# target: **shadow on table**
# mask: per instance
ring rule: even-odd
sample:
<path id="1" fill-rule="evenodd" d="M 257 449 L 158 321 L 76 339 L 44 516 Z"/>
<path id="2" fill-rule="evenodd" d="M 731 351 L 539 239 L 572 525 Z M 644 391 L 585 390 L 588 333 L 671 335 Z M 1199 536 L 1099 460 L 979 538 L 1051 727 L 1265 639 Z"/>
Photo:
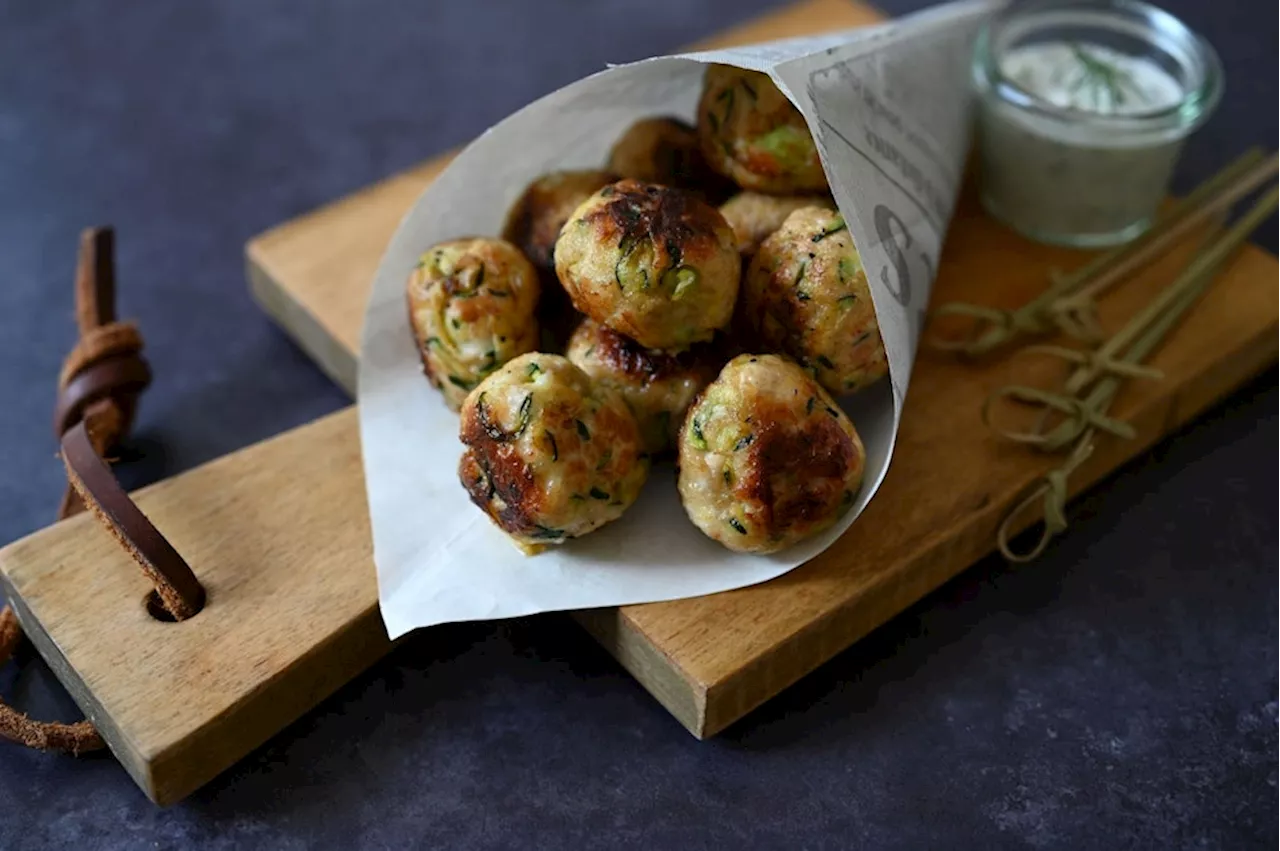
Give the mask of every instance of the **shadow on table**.
<path id="1" fill-rule="evenodd" d="M 1202 419 L 1129 464 L 1071 506 L 1072 527 L 1039 562 L 1013 569 L 992 558 L 977 564 L 711 741 L 697 742 L 571 621 L 559 615 L 433 628 L 414 635 L 385 659 L 175 809 L 206 827 L 232 820 L 306 817 L 318 832 L 330 824 L 367 839 L 378 828 L 350 818 L 351 808 L 376 799 L 376 810 L 459 820 L 476 801 L 533 812 L 572 804 L 600 818 L 620 795 L 668 815 L 707 806 L 711 790 L 746 772 L 773 773 L 791 783 L 816 751 L 847 762 L 855 786 L 910 783 L 903 773 L 959 771 L 945 782 L 960 796 L 982 794 L 985 766 L 1003 777 L 1055 765 L 1065 789 L 1087 786 L 1092 773 L 1115 770 L 1132 785 L 1160 771 L 1177 788 L 1182 764 L 1194 756 L 1230 777 L 1254 764 L 1246 752 L 1180 754 L 1179 724 L 1219 698 L 1185 684 L 1217 679 L 1226 654 L 1213 648 L 1245 644 L 1261 619 L 1274 618 L 1275 573 L 1250 561 L 1275 533 L 1216 513 L 1214 489 L 1237 492 L 1250 482 L 1213 480 L 1219 466 L 1240 469 L 1245 436 L 1275 429 L 1276 379 L 1274 369 Z M 1174 554 L 1179 517 L 1195 514 L 1197 527 L 1223 530 Z M 1222 670 L 1239 691 L 1228 703 L 1249 702 L 1257 670 Z M 1196 488 L 1167 486 L 1170 477 L 1206 483 L 1205 499 L 1172 506 L 1169 501 Z M 1159 811 L 1187 803 L 1170 794 L 1141 804 Z M 1194 723 L 1224 725 L 1224 736 L 1243 721 L 1221 717 Z M 1057 788 L 1040 773 L 1034 788 Z"/>

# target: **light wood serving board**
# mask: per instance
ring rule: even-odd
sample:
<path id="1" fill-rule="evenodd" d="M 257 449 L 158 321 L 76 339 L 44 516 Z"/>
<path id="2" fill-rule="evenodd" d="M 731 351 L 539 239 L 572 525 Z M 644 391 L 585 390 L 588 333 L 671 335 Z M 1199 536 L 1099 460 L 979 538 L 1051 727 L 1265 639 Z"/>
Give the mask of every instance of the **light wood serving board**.
<path id="1" fill-rule="evenodd" d="M 147 583 L 106 532 L 83 514 L 0 549 L 0 576 L 35 644 L 142 789 L 159 804 L 179 800 L 229 766 L 377 659 L 389 646 L 379 616 L 354 406 L 135 493 L 140 506 L 189 560 L 210 593 L 205 611 L 179 625 L 152 620 L 143 606 Z M 712 736 L 993 549 L 995 528 L 1021 491 L 1059 461 L 1000 443 L 979 422 L 981 398 L 1009 377 L 1008 363 L 964 364 L 924 352 L 917 363 L 892 466 L 880 491 L 853 527 L 824 554 L 771 583 L 695 599 L 573 614 L 694 736 Z M 252 290 L 267 311 L 342 385 L 352 391 L 363 306 L 377 263 L 402 215 L 448 158 L 433 161 L 263 234 L 248 244 L 247 261 Z M 1115 410 L 1138 431 L 1134 441 L 1107 440 L 1070 482 L 1073 495 L 1097 481 L 1275 361 L 1277 352 L 1277 259 L 1253 247 L 1244 250 L 1154 360 L 1165 379 L 1130 385 Z M 1012 307 L 1042 287 L 1051 269 L 1079 264 L 1084 255 L 1029 244 L 985 217 L 966 193 L 949 234 L 933 302 L 961 298 Z M 743 43 L 873 22 L 877 12 L 842 0 L 807 0 L 698 46 Z M 1113 325 L 1173 275 L 1179 258 L 1173 256 L 1123 288 L 1105 306 L 1103 321 Z"/>

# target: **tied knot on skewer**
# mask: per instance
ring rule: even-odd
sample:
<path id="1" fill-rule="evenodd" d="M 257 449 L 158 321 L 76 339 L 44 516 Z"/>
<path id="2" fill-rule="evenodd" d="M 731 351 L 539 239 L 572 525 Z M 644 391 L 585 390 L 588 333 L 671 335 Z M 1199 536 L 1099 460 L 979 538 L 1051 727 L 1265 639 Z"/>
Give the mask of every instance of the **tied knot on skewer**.
<path id="1" fill-rule="evenodd" d="M 1075 443 L 1069 458 L 1058 468 L 1049 472 L 1028 497 L 1014 507 L 997 530 L 997 544 L 1008 560 L 1022 563 L 1037 558 L 1051 539 L 1066 528 L 1065 506 L 1068 478 L 1092 452 L 1098 431 L 1127 440 L 1138 436 L 1133 426 L 1108 414 L 1123 382 L 1135 378 L 1159 379 L 1162 373 L 1143 363 L 1161 344 L 1201 297 L 1217 274 L 1252 231 L 1274 212 L 1280 202 L 1280 191 L 1273 187 L 1262 195 L 1231 227 L 1211 233 L 1202 249 L 1173 281 L 1164 287 L 1119 330 L 1088 352 L 1049 344 L 1024 347 L 1019 354 L 1048 355 L 1070 363 L 1075 367 L 1059 388 L 1053 390 L 1020 384 L 999 387 L 983 402 L 982 417 L 987 426 L 1006 439 L 1055 453 Z M 1015 520 L 1039 500 L 1043 500 L 1043 531 L 1030 553 L 1014 554 L 1008 542 Z M 1006 400 L 1040 408 L 1038 416 L 1031 429 L 1020 431 L 995 424 L 992 417 L 994 402 Z M 1275 173 L 1277 160 L 1274 156 L 1262 168 L 1255 169 L 1243 188 L 1248 190 Z M 1093 299 L 1098 288 L 1095 282 L 1079 293 Z M 1236 198 L 1245 193 L 1238 185 L 1229 190 Z M 1218 198 L 1210 205 L 1225 213 Z M 1055 423 L 1054 413 L 1065 418 Z"/>
<path id="2" fill-rule="evenodd" d="M 1053 330 L 1054 326 L 1041 311 L 1024 309 L 1012 310 L 961 302 L 954 302 L 939 306 L 933 313 L 934 318 L 960 317 L 973 320 L 968 336 L 957 338 L 934 335 L 929 342 L 932 347 L 940 351 L 977 355 L 1000 348 L 1010 341 L 1023 336 L 1038 336 Z"/>
<path id="3" fill-rule="evenodd" d="M 1050 541 L 1068 527 L 1065 511 L 1069 492 L 1068 478 L 1093 454 L 1094 444 L 1091 432 L 1086 432 L 1077 442 L 1071 454 L 1061 466 L 1048 472 L 1033 486 L 1024 498 L 1004 518 L 997 530 L 997 545 L 1002 555 L 1011 562 L 1024 563 L 1032 561 L 1044 551 Z M 1042 532 L 1033 547 L 1025 553 L 1016 552 L 1012 547 L 1011 541 L 1020 518 L 1035 505 L 1041 502 Z"/>
<path id="4" fill-rule="evenodd" d="M 972 319 L 966 335 L 930 338 L 932 347 L 967 356 L 985 355 L 1025 338 L 1058 332 L 1082 342 L 1086 348 L 1078 349 L 1055 345 L 1024 345 L 1016 354 L 1050 356 L 1072 366 L 1066 379 L 1048 388 L 1017 383 L 995 388 L 982 403 L 981 416 L 985 425 L 1002 438 L 1052 454 L 1071 448 L 1065 462 L 1036 481 L 1029 495 L 1012 509 L 997 530 L 997 546 L 1009 561 L 1024 562 L 1037 558 L 1052 538 L 1066 528 L 1065 504 L 1069 494 L 1068 479 L 1091 454 L 1099 433 L 1130 440 L 1138 437 L 1133 425 L 1109 413 L 1122 385 L 1131 378 L 1159 379 L 1162 373 L 1144 364 L 1201 296 L 1238 247 L 1280 205 L 1280 192 L 1273 185 L 1230 227 L 1225 226 L 1233 205 L 1272 180 L 1280 168 L 1280 157 L 1252 148 L 1165 211 L 1142 236 L 1100 255 L 1069 274 L 1054 270 L 1044 291 L 1013 310 L 963 302 L 945 303 L 934 310 L 933 318 L 962 317 Z M 1108 337 L 1099 319 L 1099 301 L 1105 293 L 1193 235 L 1196 228 L 1209 225 L 1200 248 L 1175 279 L 1136 312 L 1122 328 Z M 1041 536 L 1030 552 L 1016 555 L 1008 543 L 1015 521 L 1041 501 L 1044 521 Z M 1014 428 L 996 420 L 997 407 L 1031 407 L 1035 412 L 1031 426 Z"/>
<path id="5" fill-rule="evenodd" d="M 1070 293 L 1051 302 L 1046 309 L 1050 320 L 1056 328 L 1068 336 L 1089 343 L 1097 343 L 1105 337 L 1098 315 L 1098 306 L 1095 297 L 1089 293 Z"/>
<path id="6" fill-rule="evenodd" d="M 1100 409 L 1087 401 L 1027 385 L 1008 385 L 998 389 L 984 400 L 982 416 L 985 425 L 1000 436 L 1013 442 L 1029 445 L 1049 451 L 1057 451 L 1078 435 L 1089 429 L 1108 433 L 1124 439 L 1133 439 L 1137 434 L 1128 423 L 1108 416 Z M 1044 431 L 1040 425 L 1030 430 L 1018 430 L 995 422 L 992 411 L 995 402 L 1005 399 L 1041 407 L 1043 423 L 1045 413 L 1056 412 L 1066 416 L 1066 422 L 1053 431 Z"/>
<path id="7" fill-rule="evenodd" d="M 1074 365 L 1077 370 L 1062 393 L 1024 384 L 1012 384 L 999 387 L 984 399 L 981 415 L 984 424 L 998 435 L 1011 441 L 1053 452 L 1064 448 L 1087 429 L 1110 434 L 1123 439 L 1133 439 L 1136 435 L 1131 425 L 1106 414 L 1110 395 L 1078 397 L 1076 391 L 1102 378 L 1139 378 L 1157 380 L 1164 374 L 1158 369 L 1115 357 L 1104 348 L 1087 351 L 1052 345 L 1031 345 L 1018 351 L 1014 357 L 1037 355 L 1053 357 Z M 1023 430 L 1002 424 L 996 416 L 997 404 L 1006 401 L 1040 409 L 1033 429 Z M 1067 419 L 1052 429 L 1048 428 L 1053 413 L 1060 414 Z"/>

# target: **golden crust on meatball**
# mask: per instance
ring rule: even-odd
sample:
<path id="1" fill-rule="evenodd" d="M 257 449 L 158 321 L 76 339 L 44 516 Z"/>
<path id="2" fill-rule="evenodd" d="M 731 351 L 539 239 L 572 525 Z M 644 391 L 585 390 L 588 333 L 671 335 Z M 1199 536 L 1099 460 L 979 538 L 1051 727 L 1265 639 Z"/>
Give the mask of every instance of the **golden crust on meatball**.
<path id="1" fill-rule="evenodd" d="M 833 394 L 840 395 L 861 389 L 887 373 L 887 360 L 864 268 L 845 223 L 838 211 L 827 207 L 806 207 L 789 214 L 782 227 L 764 241 L 747 268 L 740 312 L 758 346 L 788 355 L 805 367 Z"/>
<path id="2" fill-rule="evenodd" d="M 428 380 L 441 392 L 448 407 L 457 412 L 469 390 L 508 360 L 537 348 L 539 333 L 535 314 L 540 294 L 540 281 L 532 265 L 513 244 L 501 239 L 474 237 L 445 241 L 424 252 L 406 282 L 406 296 L 410 322 Z"/>
<path id="3" fill-rule="evenodd" d="M 749 191 L 744 191 L 736 194 L 719 207 L 720 211 L 734 231 L 739 253 L 748 258 L 756 252 L 763 240 L 780 228 L 788 215 L 799 208 L 830 203 L 828 198 L 814 195 L 770 195 Z"/>
<path id="4" fill-rule="evenodd" d="M 688 410 L 679 441 L 679 492 L 687 515 L 700 530 L 732 551 L 763 554 L 777 552 L 830 528 L 851 508 L 863 479 L 866 452 L 854 425 L 816 381 L 791 360 L 775 355 L 741 355 L 728 363 Z"/>
<path id="5" fill-rule="evenodd" d="M 710 339 L 731 319 L 741 279 L 741 261 L 735 249 L 733 231 L 717 209 L 683 190 L 626 179 L 602 188 L 578 207 L 563 227 L 555 248 L 556 271 L 576 309 L 651 349 L 678 351 Z"/>
<path id="6" fill-rule="evenodd" d="M 696 128 L 684 120 L 674 117 L 656 117 L 637 120 L 616 140 L 610 152 L 607 168 L 621 177 L 695 191 L 701 194 L 705 200 L 717 201 L 734 191 L 733 184 L 709 166 L 702 153 Z"/>
<path id="7" fill-rule="evenodd" d="M 701 344 L 683 352 L 673 354 L 646 349 L 634 341 L 590 319 L 584 319 L 569 340 L 566 356 L 596 383 L 619 391 L 636 417 L 645 451 L 651 455 L 659 455 L 672 447 L 685 412 L 699 390 L 713 379 L 722 360 L 718 360 L 715 344 Z"/>
<path id="8" fill-rule="evenodd" d="M 459 480 L 470 497 L 517 546 L 528 554 L 588 533 L 616 519 L 635 502 L 648 476 L 649 460 L 643 452 L 636 420 L 620 394 L 607 387 L 593 384 L 587 375 L 562 356 L 533 352 L 514 359 L 484 380 L 466 399 L 460 415 L 460 437 L 465 446 L 458 470 Z"/>
<path id="9" fill-rule="evenodd" d="M 772 194 L 798 194 L 828 191 L 828 184 L 813 139 L 801 114 L 766 74 L 718 64 L 707 66 L 699 103 L 697 127 L 703 154 L 713 168 L 730 178 L 742 188 Z"/>

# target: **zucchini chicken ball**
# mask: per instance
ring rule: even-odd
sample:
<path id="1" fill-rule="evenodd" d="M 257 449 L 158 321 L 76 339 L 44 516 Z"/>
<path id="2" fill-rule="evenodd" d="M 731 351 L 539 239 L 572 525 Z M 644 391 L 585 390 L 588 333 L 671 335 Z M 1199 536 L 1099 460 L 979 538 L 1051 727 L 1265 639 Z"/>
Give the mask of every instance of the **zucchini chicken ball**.
<path id="1" fill-rule="evenodd" d="M 502 236 L 521 250 L 539 272 L 543 291 L 538 313 L 540 324 L 550 336 L 543 347 L 560 350 L 579 318 L 556 278 L 553 257 L 554 246 L 561 227 L 576 207 L 598 189 L 617 180 L 618 176 L 608 171 L 596 170 L 564 170 L 542 175 L 530 183 L 508 213 Z"/>
<path id="2" fill-rule="evenodd" d="M 822 387 L 794 362 L 782 356 L 743 354 L 729 362 L 688 411 L 678 443 L 679 491 L 686 514 L 703 533 L 733 551 L 762 554 L 777 552 L 830 528 L 850 509 L 863 480 L 866 451 L 853 424 Z"/>
<path id="3" fill-rule="evenodd" d="M 511 208 L 504 226 L 503 237 L 517 246 L 537 268 L 554 272 L 553 250 L 561 228 L 576 208 L 597 190 L 619 179 L 614 173 L 600 170 L 554 171 L 533 180 Z"/>
<path id="4" fill-rule="evenodd" d="M 672 448 L 684 414 L 697 392 L 713 379 L 722 361 L 717 361 L 715 344 L 701 344 L 678 354 L 667 353 L 646 349 L 634 341 L 590 319 L 584 319 L 569 340 L 566 356 L 598 385 L 609 387 L 622 395 L 636 417 L 645 451 L 651 455 L 658 455 Z"/>
<path id="5" fill-rule="evenodd" d="M 734 231 L 739 252 L 746 259 L 756 252 L 763 240 L 780 228 L 789 214 L 803 207 L 826 204 L 830 202 L 821 196 L 809 195 L 793 195 L 781 196 L 745 191 L 736 194 L 720 206 L 720 211 Z"/>
<path id="6" fill-rule="evenodd" d="M 887 374 L 888 365 L 865 272 L 843 218 L 836 210 L 825 207 L 805 207 L 790 214 L 781 228 L 766 238 L 748 266 L 744 283 L 740 315 L 756 345 L 775 352 L 785 353 L 805 367 L 833 394 L 840 395 L 858 390 Z"/>
<path id="7" fill-rule="evenodd" d="M 711 165 L 742 188 L 772 194 L 803 194 L 829 191 L 815 143 L 801 114 L 766 74 L 725 65 L 710 65 L 706 70 L 698 110 L 698 132 L 703 154 Z"/>
<path id="8" fill-rule="evenodd" d="M 719 201 L 733 192 L 735 187 L 730 181 L 710 167 L 703 156 L 695 126 L 675 117 L 655 117 L 637 120 L 617 140 L 610 151 L 608 169 L 622 177 L 696 191 L 706 200 Z"/>
<path id="9" fill-rule="evenodd" d="M 637 422 L 620 393 L 593 383 L 586 374 L 561 355 L 534 352 L 517 357 L 486 378 L 467 398 L 461 411 L 460 436 L 465 448 L 458 467 L 459 480 L 471 498 L 520 549 L 528 554 L 588 533 L 620 517 L 634 503 L 647 479 L 650 461 L 643 452 Z"/>
<path id="10" fill-rule="evenodd" d="M 710 339 L 731 320 L 739 289 L 742 268 L 731 228 L 717 209 L 684 190 L 626 179 L 600 189 L 577 208 L 563 227 L 554 249 L 557 274 L 578 311 L 652 349 L 678 351 Z"/>
<path id="11" fill-rule="evenodd" d="M 428 380 L 441 391 L 448 408 L 457 412 L 468 392 L 486 376 L 514 357 L 538 347 L 539 333 L 535 314 L 541 290 L 538 275 L 524 255 L 512 243 L 496 238 L 470 237 L 441 242 L 422 254 L 407 281 L 406 292 L 411 326 Z"/>

